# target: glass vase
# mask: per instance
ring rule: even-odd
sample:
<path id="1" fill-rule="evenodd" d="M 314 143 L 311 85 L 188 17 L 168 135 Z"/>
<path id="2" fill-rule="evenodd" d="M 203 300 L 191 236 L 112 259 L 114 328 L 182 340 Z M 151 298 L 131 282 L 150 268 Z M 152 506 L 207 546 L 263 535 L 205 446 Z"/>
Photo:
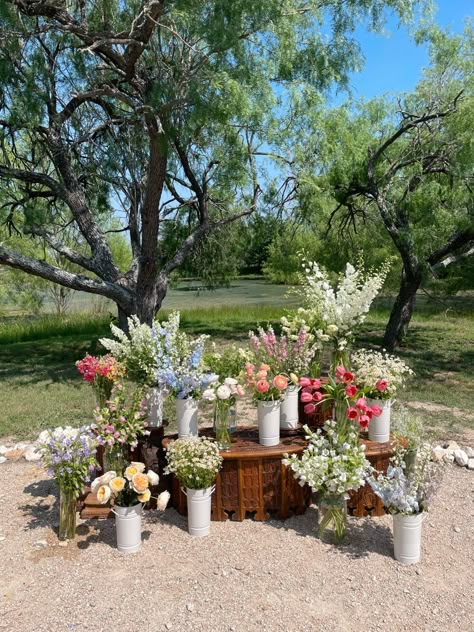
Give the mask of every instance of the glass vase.
<path id="1" fill-rule="evenodd" d="M 127 455 L 127 445 L 119 443 L 114 443 L 112 446 L 108 445 L 104 445 L 104 456 L 103 458 L 104 472 L 115 471 L 120 476 L 124 470 L 128 462 Z"/>
<path id="2" fill-rule="evenodd" d="M 350 370 L 351 366 L 351 350 L 349 346 L 344 349 L 340 351 L 336 346 L 331 349 L 330 362 L 330 375 L 334 376 L 336 371 L 336 367 L 342 365 L 346 370 Z"/>
<path id="3" fill-rule="evenodd" d="M 348 404 L 345 399 L 341 400 L 334 400 L 333 414 L 333 418 L 336 422 L 336 429 L 338 440 L 342 443 L 348 440 L 350 432 L 354 429 L 354 422 L 347 418 L 346 411 L 347 413 Z"/>
<path id="4" fill-rule="evenodd" d="M 216 436 L 216 440 L 220 450 L 229 450 L 231 445 L 230 416 L 231 405 L 230 400 L 221 400 L 217 399 L 215 404 L 214 415 L 214 427 Z"/>
<path id="5" fill-rule="evenodd" d="M 107 402 L 111 397 L 113 386 L 114 385 L 112 381 L 104 377 L 102 377 L 99 379 L 96 378 L 93 385 L 96 399 L 97 406 L 101 409 L 105 407 Z"/>
<path id="6" fill-rule="evenodd" d="M 321 377 L 321 367 L 323 355 L 323 348 L 319 349 L 321 350 L 316 351 L 313 357 L 309 366 L 308 372 L 308 376 L 313 379 L 315 378 L 317 379 Z"/>
<path id="7" fill-rule="evenodd" d="M 346 501 L 344 495 L 336 495 L 326 494 L 321 497 L 318 504 L 318 515 L 319 519 L 318 530 L 318 534 L 321 541 L 332 544 L 336 544 L 342 541 L 345 537 L 347 524 L 347 512 Z"/>
<path id="8" fill-rule="evenodd" d="M 77 494 L 70 490 L 60 487 L 60 503 L 59 536 L 59 540 L 70 540 L 74 539 L 76 530 L 76 512 Z"/>

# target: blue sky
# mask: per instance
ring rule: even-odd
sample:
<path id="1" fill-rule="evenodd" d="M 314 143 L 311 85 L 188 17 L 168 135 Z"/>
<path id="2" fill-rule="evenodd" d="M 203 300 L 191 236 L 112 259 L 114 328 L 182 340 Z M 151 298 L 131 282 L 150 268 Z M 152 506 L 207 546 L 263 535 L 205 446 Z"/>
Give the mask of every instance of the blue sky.
<path id="1" fill-rule="evenodd" d="M 362 48 L 366 61 L 362 71 L 353 75 L 351 83 L 354 97 L 369 98 L 389 92 L 399 92 L 411 90 L 415 85 L 421 73 L 422 68 L 427 66 L 428 62 L 427 50 L 425 46 L 416 46 L 411 40 L 407 29 L 403 26 L 398 27 L 397 20 L 393 19 L 388 22 L 385 35 L 369 33 L 363 28 L 358 29 L 356 37 Z M 443 27 L 450 27 L 453 32 L 461 32 L 463 28 L 463 22 L 467 16 L 474 17 L 474 0 L 438 0 L 438 6 L 434 18 L 437 23 Z M 344 100 L 340 94 L 336 101 Z"/>

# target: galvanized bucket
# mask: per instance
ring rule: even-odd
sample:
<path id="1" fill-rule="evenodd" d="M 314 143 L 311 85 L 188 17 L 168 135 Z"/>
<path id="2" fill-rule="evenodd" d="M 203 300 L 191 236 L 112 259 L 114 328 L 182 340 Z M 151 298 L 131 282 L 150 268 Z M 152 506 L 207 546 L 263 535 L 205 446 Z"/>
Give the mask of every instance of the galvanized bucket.
<path id="1" fill-rule="evenodd" d="M 112 510 L 116 518 L 116 527 L 117 547 L 120 552 L 125 553 L 133 553 L 139 550 L 141 546 L 141 535 L 142 531 L 141 527 L 142 505 L 142 503 L 129 507 L 114 506 Z"/>
<path id="2" fill-rule="evenodd" d="M 405 565 L 415 564 L 420 561 L 421 549 L 421 544 L 422 524 L 425 514 L 419 513 L 414 515 L 394 514 L 393 519 L 394 555 L 396 560 Z"/>
<path id="3" fill-rule="evenodd" d="M 279 444 L 280 440 L 280 401 L 258 401 L 258 417 L 259 439 L 259 443 L 265 446 L 274 446 Z"/>
<path id="4" fill-rule="evenodd" d="M 198 437 L 198 401 L 190 398 L 188 399 L 176 399 L 176 410 L 178 433 L 179 438 L 186 437 Z"/>
<path id="5" fill-rule="evenodd" d="M 280 428 L 285 430 L 296 429 L 298 425 L 298 409 L 299 387 L 295 385 L 289 385 L 286 390 L 285 395 L 285 399 L 281 402 L 280 409 Z"/>
<path id="6" fill-rule="evenodd" d="M 390 441 L 390 424 L 392 400 L 383 400 L 367 399 L 367 403 L 369 406 L 376 405 L 382 409 L 382 413 L 379 417 L 373 416 L 369 424 L 369 441 L 384 443 Z"/>
<path id="7" fill-rule="evenodd" d="M 198 537 L 204 537 L 209 535 L 211 519 L 211 496 L 216 487 L 214 486 L 204 489 L 190 489 L 182 490 L 187 497 L 188 523 L 188 531 L 191 536 Z"/>

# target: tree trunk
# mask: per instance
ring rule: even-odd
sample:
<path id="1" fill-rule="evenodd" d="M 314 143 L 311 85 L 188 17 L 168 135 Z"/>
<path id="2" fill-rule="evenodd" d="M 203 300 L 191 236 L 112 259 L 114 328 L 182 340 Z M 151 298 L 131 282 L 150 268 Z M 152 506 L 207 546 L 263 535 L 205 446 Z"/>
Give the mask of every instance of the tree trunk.
<path id="1" fill-rule="evenodd" d="M 129 330 L 128 327 L 128 317 L 132 315 L 128 313 L 119 305 L 117 305 L 118 315 L 118 327 L 127 334 Z"/>
<path id="2" fill-rule="evenodd" d="M 416 294 L 421 282 L 421 271 L 419 268 L 413 273 L 408 274 L 403 270 L 401 278 L 400 290 L 393 306 L 388 323 L 385 330 L 383 343 L 385 348 L 390 351 L 400 344 L 406 334 L 412 315 L 416 300 Z"/>

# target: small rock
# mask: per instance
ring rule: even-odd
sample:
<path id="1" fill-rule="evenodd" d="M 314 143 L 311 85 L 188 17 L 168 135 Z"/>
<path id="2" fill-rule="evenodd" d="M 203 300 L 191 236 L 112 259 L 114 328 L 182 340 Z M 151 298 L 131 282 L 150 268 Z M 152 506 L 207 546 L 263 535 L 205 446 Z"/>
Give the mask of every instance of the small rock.
<path id="1" fill-rule="evenodd" d="M 46 548 L 48 545 L 48 544 L 46 540 L 37 540 L 39 541 L 35 541 L 33 544 L 34 547 L 40 549 Z"/>
<path id="2" fill-rule="evenodd" d="M 24 453 L 24 457 L 26 461 L 31 462 L 35 462 L 41 460 L 41 454 L 36 448 L 32 447 L 31 447 Z"/>
<path id="3" fill-rule="evenodd" d="M 447 450 L 452 453 L 454 453 L 454 451 L 460 449 L 460 447 L 455 441 L 451 441 L 443 445 L 443 447 Z"/>
<path id="4" fill-rule="evenodd" d="M 443 457 L 443 460 L 448 463 L 454 463 L 454 453 L 448 452 L 446 452 Z"/>
<path id="5" fill-rule="evenodd" d="M 446 450 L 439 445 L 433 449 L 432 454 L 432 460 L 434 461 L 438 461 L 442 460 L 442 459 L 447 452 Z"/>
<path id="6" fill-rule="evenodd" d="M 6 538 L 6 536 L 0 536 L 0 542 L 4 541 Z"/>
<path id="7" fill-rule="evenodd" d="M 459 449 L 454 452 L 454 457 L 456 462 L 460 467 L 464 467 L 468 465 L 468 458 L 467 454 L 463 450 Z"/>
<path id="8" fill-rule="evenodd" d="M 422 575 L 422 570 L 419 568 L 418 567 L 415 571 L 417 575 Z"/>
<path id="9" fill-rule="evenodd" d="M 468 463 L 467 465 L 468 469 L 473 470 L 474 470 L 474 458 L 472 457 L 468 459 Z"/>
<path id="10" fill-rule="evenodd" d="M 171 630 L 173 626 L 172 625 L 171 623 L 167 623 L 166 622 L 165 627 L 167 630 Z"/>
<path id="11" fill-rule="evenodd" d="M 461 529 L 460 528 L 456 526 L 455 528 L 454 526 L 454 530 L 456 533 L 460 533 L 461 531 Z"/>
<path id="12" fill-rule="evenodd" d="M 0 447 L 0 455 L 2 455 L 3 456 L 8 450 L 9 452 L 9 448 L 7 448 L 7 447 L 3 445 L 1 446 Z"/>
<path id="13" fill-rule="evenodd" d="M 469 458 L 474 458 L 474 449 L 470 447 L 466 447 L 465 450 L 464 450 Z M 1 452 L 1 447 L 0 449 L 0 454 Z"/>
<path id="14" fill-rule="evenodd" d="M 4 456 L 0 456 L 0 464 L 6 462 L 7 460 L 8 459 Z"/>
<path id="15" fill-rule="evenodd" d="M 188 603 L 186 607 L 189 612 L 193 612 L 194 608 L 194 605 L 192 603 Z"/>
<path id="16" fill-rule="evenodd" d="M 24 453 L 24 449 L 14 449 L 6 452 L 4 456 L 9 460 L 14 461 L 18 461 L 22 457 Z"/>
<path id="17" fill-rule="evenodd" d="M 58 546 L 63 547 L 67 547 L 68 545 L 68 541 L 59 541 L 58 544 Z"/>

